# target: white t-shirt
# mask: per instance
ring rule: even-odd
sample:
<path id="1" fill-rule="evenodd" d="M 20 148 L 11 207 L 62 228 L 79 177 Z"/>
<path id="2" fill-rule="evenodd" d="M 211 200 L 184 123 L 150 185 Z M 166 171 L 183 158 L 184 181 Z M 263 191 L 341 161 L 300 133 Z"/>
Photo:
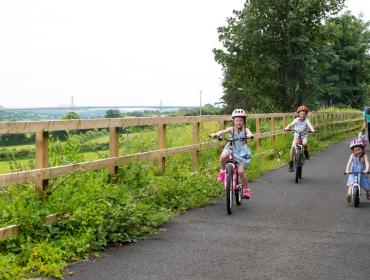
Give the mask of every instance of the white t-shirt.
<path id="1" fill-rule="evenodd" d="M 309 130 L 309 127 L 311 124 L 308 118 L 307 118 L 303 121 L 302 122 L 298 116 L 294 121 L 294 129 L 299 132 L 303 132 L 304 131 Z M 301 134 L 302 136 L 306 136 L 308 133 L 306 132 Z M 294 133 L 297 134 L 298 136 L 298 133 Z"/>

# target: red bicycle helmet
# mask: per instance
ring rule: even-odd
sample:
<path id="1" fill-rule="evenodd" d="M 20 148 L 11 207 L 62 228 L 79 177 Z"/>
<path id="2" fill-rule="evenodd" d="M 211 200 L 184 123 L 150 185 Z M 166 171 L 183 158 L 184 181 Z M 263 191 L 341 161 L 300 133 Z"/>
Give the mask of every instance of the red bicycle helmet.
<path id="1" fill-rule="evenodd" d="M 302 105 L 297 108 L 297 113 L 299 113 L 301 111 L 305 111 L 307 114 L 309 112 L 308 108 L 304 105 Z"/>

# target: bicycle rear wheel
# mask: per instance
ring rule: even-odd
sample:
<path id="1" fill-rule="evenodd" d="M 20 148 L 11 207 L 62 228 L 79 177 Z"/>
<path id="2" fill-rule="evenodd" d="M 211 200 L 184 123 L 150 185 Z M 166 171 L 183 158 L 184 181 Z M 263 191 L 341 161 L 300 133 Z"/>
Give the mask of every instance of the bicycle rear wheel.
<path id="1" fill-rule="evenodd" d="M 357 209 L 359 205 L 359 189 L 357 185 L 356 184 L 353 188 L 353 197 L 354 205 Z"/>
<path id="2" fill-rule="evenodd" d="M 226 200 L 227 212 L 229 215 L 232 214 L 231 207 L 232 209 L 233 197 L 233 192 L 232 188 L 233 180 L 233 167 L 230 165 L 229 164 L 226 168 L 226 193 L 225 191 L 226 196 Z"/>

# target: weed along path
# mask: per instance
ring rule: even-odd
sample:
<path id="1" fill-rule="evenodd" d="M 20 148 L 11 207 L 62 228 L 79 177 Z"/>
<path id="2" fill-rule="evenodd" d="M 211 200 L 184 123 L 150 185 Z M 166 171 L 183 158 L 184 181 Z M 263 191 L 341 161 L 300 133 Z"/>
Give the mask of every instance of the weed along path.
<path id="1" fill-rule="evenodd" d="M 231 216 L 227 216 L 224 198 L 209 206 L 189 211 L 165 225 L 166 231 L 132 245 L 109 249 L 99 258 L 86 262 L 70 265 L 65 272 L 66 279 L 224 279 L 370 279 L 370 204 L 363 195 L 359 209 L 345 201 L 345 185 L 347 177 L 342 175 L 349 153 L 349 140 L 332 145 L 324 152 L 312 156 L 310 161 L 306 161 L 303 169 L 302 180 L 299 184 L 294 183 L 293 174 L 288 173 L 286 166 L 268 173 L 258 178 L 251 186 L 254 196 L 250 201 L 244 201 L 241 207 L 235 208 Z M 67 271 L 74 274 L 68 276 Z"/>

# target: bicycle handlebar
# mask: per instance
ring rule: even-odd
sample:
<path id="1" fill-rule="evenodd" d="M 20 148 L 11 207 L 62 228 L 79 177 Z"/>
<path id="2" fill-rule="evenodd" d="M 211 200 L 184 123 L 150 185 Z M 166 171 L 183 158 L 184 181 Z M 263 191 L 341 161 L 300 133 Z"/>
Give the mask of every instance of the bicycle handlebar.
<path id="1" fill-rule="evenodd" d="M 347 174 L 345 171 L 344 174 L 345 175 L 358 174 L 370 174 L 370 172 L 365 172 L 361 171 L 363 172 L 350 172 Z"/>
<path id="2" fill-rule="evenodd" d="M 254 136 L 243 137 L 233 138 L 226 138 L 224 135 L 214 136 L 209 135 L 210 138 L 217 139 L 220 141 L 224 140 L 230 142 L 235 141 L 239 141 L 237 140 L 243 141 L 247 139 L 254 139 Z"/>
<path id="3" fill-rule="evenodd" d="M 313 132 L 310 130 L 298 131 L 294 129 L 287 129 L 289 130 L 282 129 L 285 131 L 289 131 L 299 133 L 306 133 L 304 132 L 311 133 L 317 133 L 315 132 L 317 131 Z"/>

